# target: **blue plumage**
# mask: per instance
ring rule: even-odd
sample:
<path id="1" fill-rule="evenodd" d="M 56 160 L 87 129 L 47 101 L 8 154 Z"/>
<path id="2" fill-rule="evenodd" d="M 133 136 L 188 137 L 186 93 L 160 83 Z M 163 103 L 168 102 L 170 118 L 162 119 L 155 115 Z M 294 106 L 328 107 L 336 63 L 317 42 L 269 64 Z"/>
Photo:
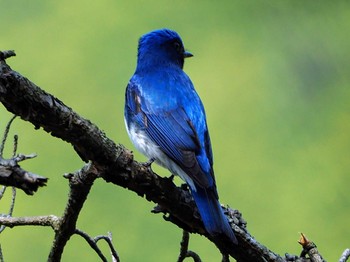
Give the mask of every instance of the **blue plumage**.
<path id="1" fill-rule="evenodd" d="M 184 59 L 193 55 L 185 50 L 180 36 L 174 31 L 168 29 L 154 30 L 139 39 L 137 68 L 129 82 L 126 90 L 125 121 L 128 133 L 133 143 L 138 150 L 149 158 L 182 178 L 189 186 L 206 229 L 208 233 L 214 236 L 223 234 L 230 238 L 233 243 L 238 243 L 219 204 L 213 169 L 213 159 L 210 138 L 208 132 L 204 107 L 190 79 L 183 71 Z"/>

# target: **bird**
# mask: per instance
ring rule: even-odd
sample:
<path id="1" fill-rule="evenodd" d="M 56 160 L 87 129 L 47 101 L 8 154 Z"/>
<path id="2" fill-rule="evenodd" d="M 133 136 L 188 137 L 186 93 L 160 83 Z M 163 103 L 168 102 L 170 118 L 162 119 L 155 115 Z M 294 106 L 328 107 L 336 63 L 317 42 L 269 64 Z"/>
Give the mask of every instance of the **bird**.
<path id="1" fill-rule="evenodd" d="M 178 175 L 188 186 L 206 230 L 210 236 L 228 238 L 233 244 L 237 244 L 237 239 L 220 205 L 213 168 L 213 155 L 204 106 L 190 78 L 183 70 L 185 58 L 194 56 L 189 51 L 185 50 L 183 42 L 178 33 L 170 29 L 164 28 L 152 31 L 143 35 L 139 38 L 136 70 L 127 85 L 125 95 L 124 118 L 127 132 L 136 149 L 148 158 L 150 163 L 154 162 L 167 169 L 173 174 Z"/>

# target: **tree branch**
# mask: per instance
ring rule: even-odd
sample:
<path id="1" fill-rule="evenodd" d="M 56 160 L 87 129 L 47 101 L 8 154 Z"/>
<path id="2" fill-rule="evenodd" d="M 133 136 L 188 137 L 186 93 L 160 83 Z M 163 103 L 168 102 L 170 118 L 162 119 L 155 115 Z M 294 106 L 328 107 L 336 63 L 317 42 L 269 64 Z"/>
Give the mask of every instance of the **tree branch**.
<path id="1" fill-rule="evenodd" d="M 5 129 L 2 141 L 0 147 L 0 184 L 7 186 L 11 186 L 19 188 L 29 195 L 31 195 L 37 191 L 38 187 L 45 186 L 48 179 L 24 170 L 20 167 L 18 163 L 24 160 L 29 159 L 36 157 L 35 154 L 28 155 L 20 154 L 16 155 L 18 140 L 18 136 L 15 134 L 14 141 L 13 155 L 11 159 L 3 159 L 3 152 L 8 135 L 11 125 L 16 116 L 14 116 L 8 123 Z"/>
<path id="2" fill-rule="evenodd" d="M 1 214 L 2 217 L 11 217 L 13 213 L 16 197 L 16 188 L 14 187 L 12 187 L 12 195 L 10 207 L 9 212 L 6 214 Z M 4 185 L 0 193 L 0 201 L 1 199 L 5 193 L 7 187 L 5 186 Z M 6 227 L 7 226 L 0 223 L 0 233 L 2 233 L 5 229 Z M 1 260 L 1 255 L 0 258 Z"/>
<path id="3" fill-rule="evenodd" d="M 55 235 L 54 240 L 48 259 L 48 261 L 52 262 L 56 261 L 60 261 L 65 246 L 68 241 L 73 234 L 76 233 L 76 223 L 81 210 L 94 181 L 97 177 L 96 169 L 90 164 L 88 164 L 83 167 L 83 169 L 78 171 L 74 174 L 67 174 L 65 177 L 69 179 L 69 183 L 70 189 L 68 201 L 63 215 L 61 219 L 58 227 L 55 231 Z"/>
<path id="4" fill-rule="evenodd" d="M 339 258 L 339 262 L 346 262 L 350 256 L 350 249 L 346 249 L 342 254 L 340 260 Z"/>
<path id="5" fill-rule="evenodd" d="M 17 226 L 49 226 L 56 230 L 59 228 L 59 220 L 60 220 L 57 216 L 51 215 L 47 215 L 49 216 L 44 216 L 24 217 L 4 217 L 0 216 L 0 224 L 11 228 Z"/>
<path id="6" fill-rule="evenodd" d="M 246 223 L 242 218 L 239 212 L 229 209 L 225 209 L 239 242 L 239 246 L 232 246 L 227 239 L 211 237 L 206 233 L 191 196 L 188 191 L 175 185 L 171 179 L 160 177 L 143 165 L 133 160 L 133 154 L 121 145 L 117 145 L 92 123 L 80 116 L 58 99 L 44 91 L 24 77 L 10 68 L 3 59 L 0 59 L 0 100 L 9 111 L 32 123 L 37 129 L 41 127 L 52 135 L 72 144 L 75 150 L 84 161 L 92 161 L 92 166 L 86 166 L 86 170 L 79 175 L 70 176 L 70 185 L 71 191 L 68 203 L 60 225 L 60 231 L 56 231 L 54 243 L 49 257 L 49 261 L 59 261 L 65 244 L 74 233 L 76 221 L 80 210 L 95 179 L 99 176 L 107 181 L 136 192 L 140 196 L 158 204 L 157 211 L 169 214 L 165 218 L 187 231 L 204 235 L 218 247 L 222 253 L 227 253 L 240 262 L 246 262 L 287 261 L 256 241 L 248 232 L 246 228 Z M 3 52 L 0 57 L 4 57 Z"/>
<path id="7" fill-rule="evenodd" d="M 108 233 L 108 236 L 98 236 L 94 238 L 92 238 L 87 234 L 84 232 L 80 230 L 76 229 L 75 233 L 83 237 L 88 243 L 91 247 L 91 248 L 95 250 L 95 251 L 101 259 L 101 260 L 106 262 L 108 261 L 104 255 L 103 256 L 102 252 L 97 245 L 97 242 L 101 240 L 105 240 L 107 243 L 111 251 L 113 262 L 119 262 L 120 260 L 118 255 L 112 243 L 112 238 L 111 233 Z"/>
<path id="8" fill-rule="evenodd" d="M 180 253 L 177 261 L 179 262 L 183 262 L 187 257 L 192 257 L 194 262 L 202 262 L 202 261 L 199 256 L 199 255 L 194 252 L 190 250 L 188 250 L 190 236 L 188 232 L 184 230 L 182 240 L 180 244 Z"/>
<path id="9" fill-rule="evenodd" d="M 37 191 L 38 187 L 45 186 L 48 178 L 43 177 L 27 171 L 23 170 L 18 164 L 18 156 L 10 159 L 4 159 L 0 156 L 0 184 L 8 186 L 13 186 L 22 189 L 25 193 L 29 195 L 33 195 L 33 193 Z M 24 158 L 28 160 L 28 156 Z"/>

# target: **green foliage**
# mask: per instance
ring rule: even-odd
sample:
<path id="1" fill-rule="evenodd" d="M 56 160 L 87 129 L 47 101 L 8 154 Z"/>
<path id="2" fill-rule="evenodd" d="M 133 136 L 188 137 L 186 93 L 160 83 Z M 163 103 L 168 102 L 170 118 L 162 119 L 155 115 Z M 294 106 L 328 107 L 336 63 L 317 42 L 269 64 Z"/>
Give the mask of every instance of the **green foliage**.
<path id="1" fill-rule="evenodd" d="M 186 61 L 185 70 L 191 77 L 205 105 L 213 144 L 216 175 L 221 201 L 239 209 L 247 220 L 250 232 L 260 241 L 276 252 L 299 253 L 298 232 L 302 232 L 317 243 L 326 260 L 336 260 L 345 247 L 349 247 L 350 230 L 348 224 L 350 213 L 349 177 L 350 165 L 350 100 L 349 82 L 350 56 L 349 47 L 350 5 L 344 1 L 268 1 L 223 1 L 219 2 L 129 1 L 18 1 L 0 0 L 1 50 L 14 49 L 18 56 L 8 60 L 12 68 L 25 75 L 42 88 L 58 97 L 77 112 L 95 123 L 115 141 L 133 149 L 125 132 L 123 117 L 124 89 L 135 68 L 137 41 L 140 35 L 156 28 L 168 27 L 178 31 L 187 47 L 196 56 Z M 78 222 L 78 227 L 94 236 L 111 231 L 122 261 L 175 261 L 182 232 L 159 215 L 150 214 L 152 204 L 123 189 L 98 181 L 94 187 Z M 38 158 L 23 163 L 24 168 L 49 178 L 48 186 L 30 198 L 19 191 L 14 216 L 55 214 L 59 215 L 63 212 L 68 190 L 67 182 L 62 175 L 80 168 L 83 164 L 70 145 L 52 137 L 41 130 L 34 130 L 32 125 L 16 119 L 11 132 L 19 135 L 19 153 L 38 153 Z M 5 261 L 44 261 L 48 254 L 54 234 L 50 228 L 16 228 L 6 230 L 0 237 Z M 63 261 L 97 261 L 97 257 L 82 239 L 75 235 L 65 251 Z M 219 261 L 220 254 L 213 245 L 200 236 L 192 236 L 191 248 L 199 253 L 205 261 Z M 0 116 L 0 131 L 4 127 L 10 116 L 1 105 Z M 7 212 L 7 203 L 4 198 L 0 203 L 0 212 Z M 168 175 L 168 171 L 158 168 L 159 174 Z M 11 140 L 6 151 L 10 156 Z M 137 153 L 137 160 L 146 160 Z"/>

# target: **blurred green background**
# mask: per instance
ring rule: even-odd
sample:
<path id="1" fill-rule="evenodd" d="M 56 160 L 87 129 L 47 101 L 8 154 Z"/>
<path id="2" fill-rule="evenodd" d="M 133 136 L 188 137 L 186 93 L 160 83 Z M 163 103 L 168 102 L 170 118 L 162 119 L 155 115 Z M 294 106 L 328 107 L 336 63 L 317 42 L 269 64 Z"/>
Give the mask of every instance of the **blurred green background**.
<path id="1" fill-rule="evenodd" d="M 350 150 L 350 72 L 350 4 L 346 1 L 111 1 L 36 1 L 0 0 L 1 50 L 14 49 L 18 56 L 7 60 L 11 67 L 63 101 L 81 115 L 97 124 L 113 140 L 133 149 L 125 131 L 123 117 L 124 89 L 135 68 L 138 37 L 151 30 L 166 27 L 179 31 L 187 48 L 196 56 L 186 61 L 185 70 L 190 76 L 205 105 L 213 145 L 216 176 L 221 202 L 240 210 L 248 223 L 248 229 L 256 239 L 281 255 L 287 252 L 297 254 L 301 251 L 297 241 L 300 231 L 316 242 L 325 259 L 336 261 L 344 249 L 350 246 L 350 196 L 349 192 Z M 78 227 L 93 236 L 112 231 L 115 245 L 123 261 L 176 261 L 182 230 L 150 212 L 154 204 L 141 199 L 133 193 L 100 180 L 95 184 L 78 221 Z M 70 145 L 33 128 L 32 124 L 16 119 L 11 130 L 11 136 L 19 134 L 19 153 L 37 152 L 38 158 L 24 162 L 21 167 L 50 178 L 47 186 L 31 197 L 19 191 L 14 216 L 61 215 L 67 199 L 68 185 L 62 174 L 80 169 L 83 164 Z M 28 227 L 6 229 L 0 236 L 0 240 L 5 261 L 46 261 L 54 233 L 48 228 Z M 74 236 L 65 249 L 62 261 L 98 261 L 97 256 L 80 237 Z M 220 261 L 220 254 L 213 244 L 197 234 L 191 237 L 190 248 L 199 253 L 204 261 Z M 12 116 L 0 104 L 0 131 Z M 10 189 L 0 203 L 0 213 L 6 213 L 9 207 L 10 196 Z M 12 138 L 7 142 L 6 155 L 10 156 L 12 148 Z M 165 169 L 155 168 L 160 175 L 170 175 Z M 136 160 L 145 161 L 144 157 L 135 152 Z"/>

